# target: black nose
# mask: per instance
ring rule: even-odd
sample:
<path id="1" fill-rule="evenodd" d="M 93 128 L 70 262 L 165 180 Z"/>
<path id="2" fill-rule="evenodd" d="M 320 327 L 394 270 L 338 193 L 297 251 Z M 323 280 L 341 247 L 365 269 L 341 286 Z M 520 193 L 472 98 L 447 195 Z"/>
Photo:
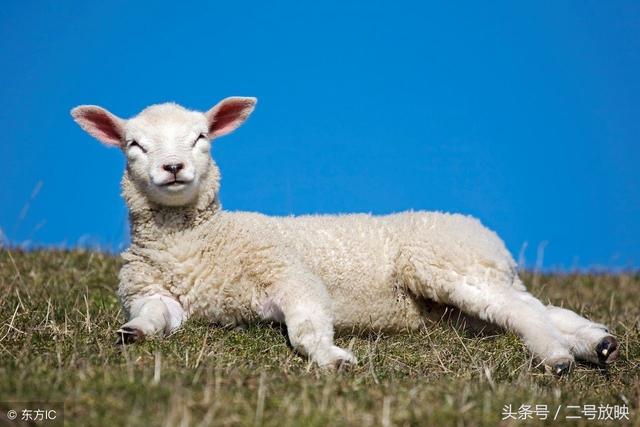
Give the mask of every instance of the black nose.
<path id="1" fill-rule="evenodd" d="M 177 163 L 175 164 L 166 164 L 161 167 L 166 171 L 170 172 L 175 175 L 181 170 L 185 167 L 183 163 Z"/>

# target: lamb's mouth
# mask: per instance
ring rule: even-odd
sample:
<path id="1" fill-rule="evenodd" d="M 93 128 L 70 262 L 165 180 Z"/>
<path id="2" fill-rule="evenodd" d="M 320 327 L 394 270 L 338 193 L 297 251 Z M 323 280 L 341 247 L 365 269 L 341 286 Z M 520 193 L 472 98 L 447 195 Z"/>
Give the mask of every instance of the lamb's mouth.
<path id="1" fill-rule="evenodd" d="M 192 181 L 176 180 L 178 179 L 171 181 L 161 184 L 160 183 L 160 187 L 175 189 L 180 188 L 190 183 Z"/>

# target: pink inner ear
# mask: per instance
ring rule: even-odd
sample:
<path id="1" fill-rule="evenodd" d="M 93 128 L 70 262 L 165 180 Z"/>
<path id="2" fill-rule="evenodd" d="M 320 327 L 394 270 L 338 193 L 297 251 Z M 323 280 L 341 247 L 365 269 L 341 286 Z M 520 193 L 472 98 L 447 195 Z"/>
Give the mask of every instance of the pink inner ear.
<path id="1" fill-rule="evenodd" d="M 210 127 L 209 131 L 211 136 L 220 136 L 228 133 L 236 129 L 246 119 L 253 109 L 254 103 L 253 99 L 244 99 L 231 99 L 223 101 L 218 107 L 214 107 L 213 115 L 210 119 Z"/>
<path id="2" fill-rule="evenodd" d="M 81 107 L 74 111 L 74 116 L 83 129 L 96 138 L 108 145 L 121 145 L 121 126 L 120 121 L 117 117 L 113 116 L 106 111 L 98 108 L 88 107 L 84 108 Z"/>

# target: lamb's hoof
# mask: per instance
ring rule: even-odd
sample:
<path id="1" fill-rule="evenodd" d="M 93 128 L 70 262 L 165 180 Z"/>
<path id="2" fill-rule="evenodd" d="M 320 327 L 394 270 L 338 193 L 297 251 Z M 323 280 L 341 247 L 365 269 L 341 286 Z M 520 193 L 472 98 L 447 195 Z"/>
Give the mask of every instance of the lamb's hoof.
<path id="1" fill-rule="evenodd" d="M 357 360 L 352 352 L 348 351 L 336 346 L 333 346 L 330 351 L 331 355 L 330 360 L 323 366 L 337 372 L 344 372 L 349 370 L 357 364 Z"/>
<path id="2" fill-rule="evenodd" d="M 351 369 L 356 363 L 355 359 L 338 359 L 333 362 L 333 369 L 337 372 L 345 372 L 351 370 Z"/>
<path id="3" fill-rule="evenodd" d="M 570 371 L 572 366 L 573 361 L 568 358 L 560 358 L 556 360 L 551 361 L 546 364 L 547 371 L 552 373 L 558 377 L 567 375 Z"/>
<path id="4" fill-rule="evenodd" d="M 127 345 L 135 343 L 140 341 L 144 339 L 144 333 L 138 329 L 130 327 L 122 326 L 117 332 L 117 338 L 116 345 Z"/>
<path id="5" fill-rule="evenodd" d="M 570 371 L 571 366 L 571 362 L 569 361 L 564 361 L 556 363 L 553 367 L 554 373 L 554 374 L 558 376 L 563 376 L 569 373 Z"/>
<path id="6" fill-rule="evenodd" d="M 600 364 L 609 364 L 616 360 L 619 355 L 619 346 L 617 341 L 615 337 L 609 335 L 605 337 L 600 341 L 596 347 L 596 353 Z"/>

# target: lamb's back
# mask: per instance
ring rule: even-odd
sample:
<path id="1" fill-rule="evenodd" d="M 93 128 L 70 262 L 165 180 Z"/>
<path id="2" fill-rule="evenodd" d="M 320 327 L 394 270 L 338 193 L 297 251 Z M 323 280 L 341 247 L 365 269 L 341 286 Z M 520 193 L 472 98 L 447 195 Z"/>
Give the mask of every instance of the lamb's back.
<path id="1" fill-rule="evenodd" d="M 281 225 L 286 241 L 309 268 L 325 282 L 334 300 L 338 322 L 348 327 L 361 323 L 363 319 L 368 319 L 376 325 L 415 326 L 422 322 L 420 302 L 416 302 L 415 295 L 408 295 L 402 270 L 439 269 L 438 273 L 450 271 L 455 275 L 472 275 L 483 269 L 489 268 L 499 271 L 506 283 L 514 273 L 515 264 L 500 238 L 476 219 L 468 216 L 436 212 L 411 211 L 381 216 L 362 214 L 332 215 L 319 215 L 281 218 Z"/>

